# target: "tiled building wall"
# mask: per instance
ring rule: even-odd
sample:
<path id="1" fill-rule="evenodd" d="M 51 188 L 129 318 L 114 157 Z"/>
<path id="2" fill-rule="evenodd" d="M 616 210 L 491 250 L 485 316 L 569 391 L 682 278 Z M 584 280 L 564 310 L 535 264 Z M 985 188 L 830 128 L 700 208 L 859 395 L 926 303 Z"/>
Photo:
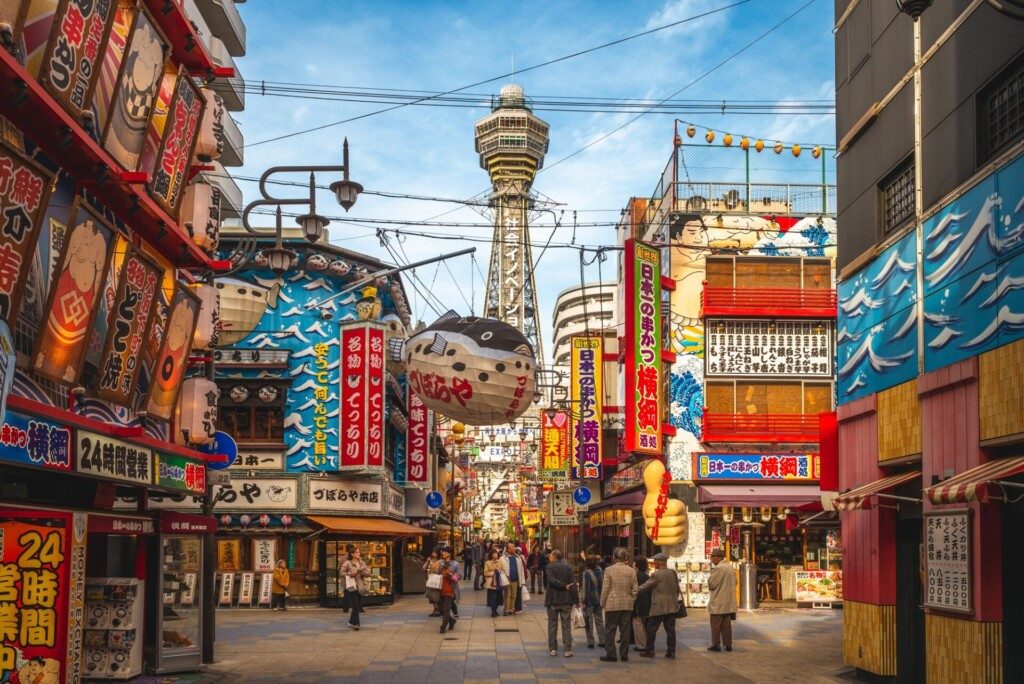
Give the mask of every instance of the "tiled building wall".
<path id="1" fill-rule="evenodd" d="M 921 453 L 921 409 L 916 380 L 904 383 L 878 393 L 877 397 L 878 419 L 878 460 L 882 462 Z"/>
<path id="2" fill-rule="evenodd" d="M 988 684 L 997 684 L 1003 682 L 1002 654 L 1002 624 L 998 622 L 980 622 L 932 614 L 925 617 L 927 682 L 932 683 L 953 683 L 984 682 Z"/>
<path id="3" fill-rule="evenodd" d="M 876 605 L 845 600 L 844 605 L 844 638 L 843 642 L 844 660 L 847 664 L 879 675 L 890 676 L 896 675 L 896 630 L 894 605 Z"/>
<path id="4" fill-rule="evenodd" d="M 978 355 L 978 363 L 980 439 L 986 440 L 1024 432 L 1024 340 L 1020 340 Z"/>

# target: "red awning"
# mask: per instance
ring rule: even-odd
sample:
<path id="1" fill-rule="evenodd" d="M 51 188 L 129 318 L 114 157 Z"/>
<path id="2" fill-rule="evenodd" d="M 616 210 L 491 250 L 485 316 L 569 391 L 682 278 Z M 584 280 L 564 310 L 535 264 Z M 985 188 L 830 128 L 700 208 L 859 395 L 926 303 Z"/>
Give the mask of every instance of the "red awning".
<path id="1" fill-rule="evenodd" d="M 820 501 L 821 492 L 817 485 L 703 485 L 699 487 L 698 499 L 700 506 L 747 506 L 754 507 L 763 505 L 768 506 L 772 505 L 793 508 Z"/>
<path id="2" fill-rule="evenodd" d="M 973 501 L 988 502 L 993 488 L 999 488 L 998 481 L 1024 472 L 1024 456 L 993 460 L 959 474 L 937 485 L 925 489 L 925 497 L 934 504 L 960 503 Z"/>
<path id="3" fill-rule="evenodd" d="M 848 511 L 871 508 L 871 502 L 872 497 L 892 488 L 920 477 L 920 471 L 913 471 L 887 477 L 853 489 L 839 495 L 833 500 L 834 509 L 841 511 Z"/>
<path id="4" fill-rule="evenodd" d="M 591 512 L 611 508 L 640 511 L 646 497 L 646 492 L 642 490 L 615 496 L 588 507 L 587 512 Z"/>

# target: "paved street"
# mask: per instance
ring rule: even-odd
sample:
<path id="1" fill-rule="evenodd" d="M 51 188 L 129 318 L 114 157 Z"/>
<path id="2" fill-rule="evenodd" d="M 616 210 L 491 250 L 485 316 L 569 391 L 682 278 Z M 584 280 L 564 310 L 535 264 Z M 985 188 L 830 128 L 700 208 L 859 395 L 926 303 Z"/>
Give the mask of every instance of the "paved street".
<path id="1" fill-rule="evenodd" d="M 582 630 L 574 630 L 574 658 L 549 657 L 546 641 L 546 619 L 541 596 L 535 596 L 522 615 L 492 619 L 484 602 L 485 593 L 470 589 L 464 592 L 460 619 L 453 633 L 439 635 L 439 619 L 427 617 L 430 607 L 422 597 L 403 597 L 394 606 L 369 610 L 363 617 L 363 630 L 352 632 L 341 610 L 292 609 L 284 613 L 261 610 L 223 610 L 218 613 L 217 662 L 205 675 L 160 679 L 156 682 L 268 682 L 390 682 L 619 681 L 657 681 L 726 679 L 731 682 L 804 682 L 851 681 L 834 677 L 842 668 L 841 649 L 842 611 L 781 610 L 740 615 L 735 627 L 735 652 L 707 653 L 708 626 L 705 611 L 692 611 L 689 618 L 679 622 L 679 644 L 675 662 L 664 659 L 664 634 L 659 635 L 656 659 L 643 659 L 632 653 L 628 664 L 600 662 L 601 649 L 587 650 Z"/>

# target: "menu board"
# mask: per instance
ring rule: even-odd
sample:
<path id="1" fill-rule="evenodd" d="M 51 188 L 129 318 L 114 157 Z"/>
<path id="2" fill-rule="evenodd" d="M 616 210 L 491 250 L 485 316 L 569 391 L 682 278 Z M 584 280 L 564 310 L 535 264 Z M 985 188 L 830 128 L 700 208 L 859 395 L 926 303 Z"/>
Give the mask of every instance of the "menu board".
<path id="1" fill-rule="evenodd" d="M 748 375 L 753 374 L 787 377 L 832 377 L 832 329 L 830 321 L 719 320 L 708 320 L 705 328 L 706 376 Z"/>
<path id="2" fill-rule="evenodd" d="M 971 570 L 972 564 L 970 511 L 965 509 L 947 511 L 938 511 L 925 514 L 925 557 L 926 579 L 925 607 L 955 612 L 972 613 Z"/>
<path id="3" fill-rule="evenodd" d="M 836 602 L 842 600 L 842 571 L 813 571 L 798 571 L 794 572 L 796 585 L 795 595 L 797 603 L 815 603 Z"/>

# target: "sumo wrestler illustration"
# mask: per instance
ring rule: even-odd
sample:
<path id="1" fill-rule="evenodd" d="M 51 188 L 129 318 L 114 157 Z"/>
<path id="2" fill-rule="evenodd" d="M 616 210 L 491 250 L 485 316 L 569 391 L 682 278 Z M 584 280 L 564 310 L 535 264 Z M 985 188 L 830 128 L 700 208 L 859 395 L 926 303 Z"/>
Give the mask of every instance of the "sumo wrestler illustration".
<path id="1" fill-rule="evenodd" d="M 60 662 L 55 659 L 38 656 L 24 660 L 19 659 L 18 665 L 11 678 L 7 680 L 12 684 L 60 684 Z"/>

